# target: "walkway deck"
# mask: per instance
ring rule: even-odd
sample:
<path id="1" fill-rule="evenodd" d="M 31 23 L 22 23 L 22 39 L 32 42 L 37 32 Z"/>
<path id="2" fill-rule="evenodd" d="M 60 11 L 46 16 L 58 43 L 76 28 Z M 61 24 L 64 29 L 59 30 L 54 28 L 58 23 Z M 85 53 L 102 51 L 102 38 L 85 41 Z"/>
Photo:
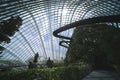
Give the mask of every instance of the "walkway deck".
<path id="1" fill-rule="evenodd" d="M 109 71 L 101 70 L 97 70 L 92 72 L 89 74 L 89 75 L 82 79 L 83 80 L 120 80 L 120 78 L 117 74 L 117 73 Z"/>

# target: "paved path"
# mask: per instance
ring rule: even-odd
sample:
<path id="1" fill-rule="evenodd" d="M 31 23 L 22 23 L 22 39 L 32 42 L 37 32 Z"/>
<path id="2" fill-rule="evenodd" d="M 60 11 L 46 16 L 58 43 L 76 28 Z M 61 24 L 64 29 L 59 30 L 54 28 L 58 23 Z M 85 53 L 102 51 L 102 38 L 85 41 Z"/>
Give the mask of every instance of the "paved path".
<path id="1" fill-rule="evenodd" d="M 91 72 L 89 75 L 82 79 L 83 80 L 120 80 L 120 79 L 117 74 L 117 73 L 103 70 L 98 70 Z"/>

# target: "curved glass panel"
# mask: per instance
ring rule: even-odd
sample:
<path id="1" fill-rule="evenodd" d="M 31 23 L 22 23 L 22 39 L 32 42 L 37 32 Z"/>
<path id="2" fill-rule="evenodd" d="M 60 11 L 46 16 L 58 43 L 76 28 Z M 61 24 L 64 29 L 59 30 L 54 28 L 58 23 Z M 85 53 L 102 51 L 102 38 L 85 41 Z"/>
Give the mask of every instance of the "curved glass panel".
<path id="1" fill-rule="evenodd" d="M 67 24 L 69 24 L 76 21 L 89 18 L 100 16 L 113 15 L 119 15 L 120 13 L 120 1 L 118 0 L 0 0 L 0 21 L 5 20 L 11 17 L 11 16 L 15 16 L 19 15 L 23 20 L 23 23 L 18 32 L 16 32 L 14 36 L 11 37 L 11 42 L 8 44 L 2 43 L 1 45 L 6 48 L 1 55 L 0 60 L 17 60 L 26 63 L 29 58 L 34 57 L 34 54 L 38 52 L 40 56 L 39 60 L 44 60 L 50 57 L 51 59 L 56 60 L 60 60 L 64 58 L 66 54 L 67 48 L 66 48 L 59 46 L 59 41 L 61 41 L 61 39 L 59 39 L 53 36 L 53 31 Z M 73 32 L 73 29 L 71 29 L 61 33 L 62 34 L 66 36 L 71 36 Z"/>

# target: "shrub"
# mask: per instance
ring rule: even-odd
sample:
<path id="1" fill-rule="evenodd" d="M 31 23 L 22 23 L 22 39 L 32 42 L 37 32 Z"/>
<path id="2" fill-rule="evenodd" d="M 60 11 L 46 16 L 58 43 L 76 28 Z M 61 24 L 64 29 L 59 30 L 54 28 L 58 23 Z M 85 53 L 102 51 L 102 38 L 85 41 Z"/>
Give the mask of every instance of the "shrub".
<path id="1" fill-rule="evenodd" d="M 0 75 L 0 79 L 3 80 L 34 80 L 35 78 L 39 78 L 39 80 L 80 80 L 82 78 L 91 71 L 91 67 L 88 65 L 84 65 L 80 66 L 75 66 L 59 67 L 52 68 L 40 69 L 31 69 L 23 71 L 17 71 L 5 72 L 1 72 Z"/>

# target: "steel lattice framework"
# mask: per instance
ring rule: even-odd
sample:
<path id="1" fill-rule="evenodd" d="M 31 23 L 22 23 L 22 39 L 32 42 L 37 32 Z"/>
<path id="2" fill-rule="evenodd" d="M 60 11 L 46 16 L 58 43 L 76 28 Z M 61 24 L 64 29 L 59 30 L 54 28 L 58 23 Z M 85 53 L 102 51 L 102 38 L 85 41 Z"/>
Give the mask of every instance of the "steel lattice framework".
<path id="1" fill-rule="evenodd" d="M 12 16 L 16 16 L 18 15 L 23 19 L 23 23 L 18 32 L 12 37 L 11 38 L 11 42 L 8 44 L 2 43 L 1 45 L 6 48 L 1 55 L 0 60 L 18 60 L 22 62 L 27 63 L 27 59 L 34 56 L 34 54 L 38 52 L 40 56 L 40 60 L 44 60 L 48 58 L 49 57 L 54 60 L 61 60 L 61 58 L 64 58 L 67 50 L 68 49 L 60 46 L 59 45 L 59 41 L 63 40 L 53 36 L 53 31 L 61 27 L 66 25 L 77 21 L 86 19 L 91 18 L 103 16 L 118 15 L 120 15 L 120 1 L 118 0 L 0 0 L 0 21 L 6 20 Z M 61 33 L 59 34 L 64 35 L 68 37 L 71 37 L 73 32 L 73 29 L 71 29 Z M 119 26 L 119 23 L 112 23 L 112 25 Z"/>

